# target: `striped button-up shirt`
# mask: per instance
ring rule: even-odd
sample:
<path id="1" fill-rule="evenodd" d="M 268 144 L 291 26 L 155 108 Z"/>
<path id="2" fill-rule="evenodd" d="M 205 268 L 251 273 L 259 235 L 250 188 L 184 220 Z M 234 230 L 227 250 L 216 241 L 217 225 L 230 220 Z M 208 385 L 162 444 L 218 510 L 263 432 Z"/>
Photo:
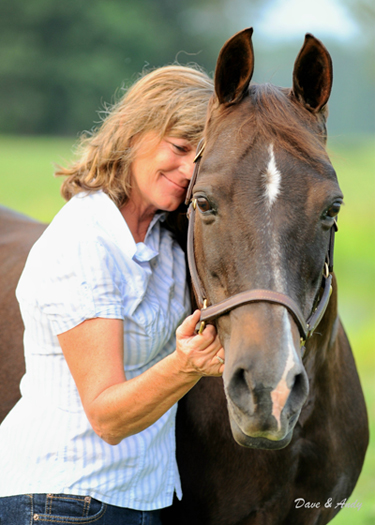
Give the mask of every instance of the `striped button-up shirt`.
<path id="1" fill-rule="evenodd" d="M 28 493 L 58 493 L 88 495 L 109 504 L 141 510 L 151 510 L 171 505 L 174 492 L 181 498 L 180 482 L 175 456 L 175 405 L 148 429 L 125 439 L 116 446 L 108 445 L 95 434 L 84 412 L 77 389 L 58 342 L 57 335 L 70 329 L 87 319 L 98 317 L 124 319 L 124 355 L 125 375 L 129 379 L 140 374 L 175 349 L 175 329 L 189 312 L 189 305 L 184 254 L 166 229 L 161 226 L 162 214 L 155 215 L 144 241 L 136 244 L 119 210 L 106 194 L 100 191 L 88 195 L 79 193 L 66 204 L 31 250 L 17 289 L 17 294 L 25 327 L 24 344 L 27 371 L 21 382 L 22 397 L 0 427 L 0 496 Z"/>

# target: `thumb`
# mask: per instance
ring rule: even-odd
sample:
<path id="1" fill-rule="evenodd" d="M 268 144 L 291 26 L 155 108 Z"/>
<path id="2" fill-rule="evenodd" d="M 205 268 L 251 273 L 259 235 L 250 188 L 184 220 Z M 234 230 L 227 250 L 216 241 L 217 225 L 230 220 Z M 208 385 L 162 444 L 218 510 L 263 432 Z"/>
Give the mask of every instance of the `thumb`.
<path id="1" fill-rule="evenodd" d="M 200 310 L 195 310 L 193 314 L 187 317 L 178 329 L 179 335 L 179 336 L 184 337 L 190 337 L 195 335 L 195 328 L 200 318 Z"/>

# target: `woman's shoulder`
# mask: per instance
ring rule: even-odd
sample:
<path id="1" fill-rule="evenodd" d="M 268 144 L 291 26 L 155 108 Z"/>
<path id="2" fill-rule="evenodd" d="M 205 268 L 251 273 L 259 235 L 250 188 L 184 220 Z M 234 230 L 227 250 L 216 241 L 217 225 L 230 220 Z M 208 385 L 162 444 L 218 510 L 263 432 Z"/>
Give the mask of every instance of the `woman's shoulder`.
<path id="1" fill-rule="evenodd" d="M 92 193 L 81 192 L 70 199 L 60 210 L 47 228 L 40 240 L 40 245 L 43 244 L 58 250 L 77 247 L 83 244 L 97 241 L 106 243 L 106 240 L 115 239 L 117 230 L 124 227 L 121 214 L 117 207 L 105 193 L 101 191 L 91 192 Z"/>
<path id="2" fill-rule="evenodd" d="M 111 266 L 115 265 L 119 266 L 122 261 L 131 259 L 136 250 L 135 243 L 120 212 L 113 202 L 102 191 L 75 195 L 59 212 L 35 244 L 30 252 L 25 269 L 29 275 L 40 275 L 44 281 L 50 276 L 59 275 L 60 271 L 69 272 L 69 270 L 76 272 L 78 267 Z"/>
<path id="3" fill-rule="evenodd" d="M 34 301 L 37 296 L 40 304 L 46 305 L 62 298 L 61 303 L 67 303 L 74 298 L 79 302 L 87 287 L 95 287 L 100 282 L 103 289 L 103 283 L 109 288 L 111 284 L 121 282 L 116 262 L 118 249 L 108 236 L 105 227 L 101 226 L 100 216 L 106 217 L 106 207 L 100 206 L 100 196 L 80 195 L 73 198 L 63 207 L 31 250 L 17 288 L 17 297 L 24 302 Z"/>

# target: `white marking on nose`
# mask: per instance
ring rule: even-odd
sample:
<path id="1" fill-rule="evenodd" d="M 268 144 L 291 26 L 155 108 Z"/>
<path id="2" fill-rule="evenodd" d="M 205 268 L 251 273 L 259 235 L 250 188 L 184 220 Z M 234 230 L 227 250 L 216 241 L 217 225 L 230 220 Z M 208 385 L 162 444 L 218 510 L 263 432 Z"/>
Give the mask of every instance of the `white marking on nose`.
<path id="1" fill-rule="evenodd" d="M 284 307 L 283 312 L 283 334 L 286 339 L 286 345 L 288 349 L 288 355 L 282 376 L 278 384 L 271 393 L 271 399 L 273 404 L 272 413 L 277 422 L 279 431 L 281 427 L 281 413 L 286 403 L 291 391 L 287 383 L 287 376 L 289 372 L 296 364 L 298 359 L 296 353 L 293 342 L 291 328 L 291 327 L 287 311 Z"/>
<path id="2" fill-rule="evenodd" d="M 280 192 L 281 178 L 281 174 L 277 168 L 274 154 L 273 145 L 271 144 L 268 149 L 270 158 L 266 171 L 264 175 L 266 184 L 266 190 L 265 194 L 269 207 L 271 207 L 275 201 Z"/>

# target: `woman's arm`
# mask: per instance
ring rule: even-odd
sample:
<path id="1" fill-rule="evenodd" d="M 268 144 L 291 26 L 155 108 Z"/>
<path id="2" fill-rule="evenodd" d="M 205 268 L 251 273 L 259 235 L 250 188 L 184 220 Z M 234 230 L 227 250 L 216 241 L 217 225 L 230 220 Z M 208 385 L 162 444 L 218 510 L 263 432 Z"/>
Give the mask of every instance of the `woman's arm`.
<path id="1" fill-rule="evenodd" d="M 158 419 L 194 386 L 203 375 L 221 376 L 224 366 L 215 356 L 225 357 L 214 327 L 207 326 L 202 335 L 196 335 L 194 331 L 200 315 L 198 310 L 183 322 L 176 332 L 176 350 L 171 354 L 140 375 L 130 380 L 126 380 L 123 361 L 123 320 L 98 318 L 85 321 L 72 329 L 57 336 L 68 365 L 77 386 L 85 412 L 94 430 L 103 440 L 112 445 L 118 444 L 126 437 L 144 430 Z"/>

